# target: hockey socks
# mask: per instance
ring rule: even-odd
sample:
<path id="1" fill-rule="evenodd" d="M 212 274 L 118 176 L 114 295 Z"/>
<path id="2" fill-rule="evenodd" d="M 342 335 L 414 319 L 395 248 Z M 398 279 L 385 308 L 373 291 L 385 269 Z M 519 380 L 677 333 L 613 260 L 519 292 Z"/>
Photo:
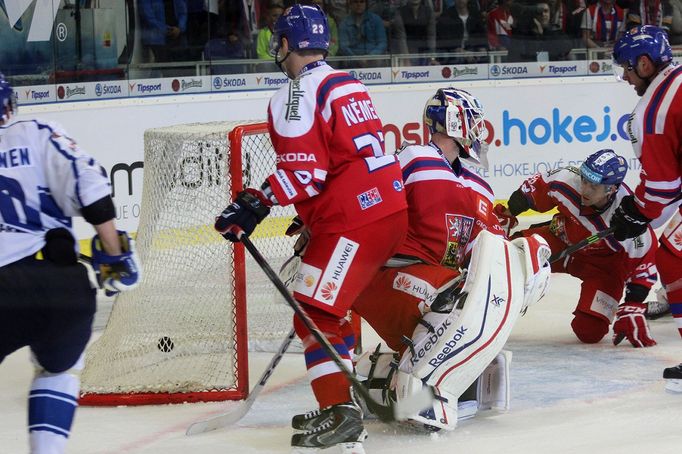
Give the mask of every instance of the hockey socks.
<path id="1" fill-rule="evenodd" d="M 302 339 L 308 376 L 311 381 L 312 388 L 320 408 L 324 408 L 339 403 L 351 401 L 350 390 L 350 384 L 339 368 L 298 317 L 294 317 L 294 328 L 298 336 Z M 305 309 L 321 331 L 344 361 L 349 370 L 354 370 L 346 340 L 351 341 L 350 326 L 347 321 L 307 305 Z"/>
<path id="2" fill-rule="evenodd" d="M 80 381 L 78 377 L 68 372 L 53 374 L 43 371 L 34 378 L 30 391 L 28 412 L 31 453 L 36 454 L 59 454 L 65 451 L 66 442 L 69 435 L 74 416 L 78 403 L 77 399 L 80 387 Z"/>

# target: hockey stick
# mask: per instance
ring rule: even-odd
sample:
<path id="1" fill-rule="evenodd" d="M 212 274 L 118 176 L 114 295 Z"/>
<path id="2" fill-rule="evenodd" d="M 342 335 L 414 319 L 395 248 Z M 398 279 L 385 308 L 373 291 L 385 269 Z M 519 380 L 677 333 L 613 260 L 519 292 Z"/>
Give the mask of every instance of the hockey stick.
<path id="1" fill-rule="evenodd" d="M 286 352 L 295 335 L 293 327 L 260 377 L 258 384 L 251 390 L 246 400 L 240 402 L 237 406 L 222 414 L 211 418 L 193 423 L 187 428 L 186 435 L 190 436 L 207 432 L 232 425 L 244 417 L 249 411 L 275 369 L 279 362 Z"/>
<path id="2" fill-rule="evenodd" d="M 560 252 L 549 257 L 549 263 L 553 263 L 563 259 L 567 256 L 587 246 L 596 242 L 613 233 L 615 229 L 612 227 L 610 227 L 585 238 L 579 242 L 572 245 L 566 248 Z"/>
<path id="3" fill-rule="evenodd" d="M 265 259 L 247 236 L 241 235 L 241 242 L 277 289 L 328 355 L 346 377 L 356 391 L 364 400 L 369 410 L 385 422 L 392 422 L 402 420 L 423 410 L 432 405 L 434 398 L 433 392 L 430 387 L 424 387 L 418 392 L 406 399 L 390 405 L 384 405 L 376 401 L 369 392 L 347 367 L 335 349 L 317 327 L 315 323 L 301 306 L 299 302 L 295 300 L 276 273 L 272 269 Z"/>

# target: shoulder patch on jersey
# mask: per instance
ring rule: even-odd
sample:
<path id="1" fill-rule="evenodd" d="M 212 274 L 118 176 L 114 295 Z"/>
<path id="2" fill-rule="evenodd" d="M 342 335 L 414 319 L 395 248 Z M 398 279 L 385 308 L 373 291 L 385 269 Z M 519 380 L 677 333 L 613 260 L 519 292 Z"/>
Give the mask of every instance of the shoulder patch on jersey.
<path id="1" fill-rule="evenodd" d="M 308 77 L 306 78 L 293 80 L 276 92 L 270 102 L 270 110 L 272 117 L 272 121 L 275 132 L 284 137 L 298 137 L 307 133 L 311 128 L 313 124 L 315 116 L 315 79 Z"/>

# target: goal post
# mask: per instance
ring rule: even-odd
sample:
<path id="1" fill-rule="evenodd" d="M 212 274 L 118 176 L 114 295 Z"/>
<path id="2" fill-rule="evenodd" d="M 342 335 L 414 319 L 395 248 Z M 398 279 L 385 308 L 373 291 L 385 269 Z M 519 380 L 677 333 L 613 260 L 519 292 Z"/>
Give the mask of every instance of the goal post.
<path id="1" fill-rule="evenodd" d="M 104 331 L 87 349 L 82 381 L 81 404 L 86 405 L 132 405 L 244 399 L 248 394 L 248 349 L 274 351 L 292 327 L 293 311 L 285 304 L 277 300 L 275 289 L 257 265 L 244 252 L 243 245 L 227 242 L 213 230 L 214 219 L 243 187 L 258 186 L 275 168 L 275 156 L 265 123 L 217 122 L 181 125 L 147 130 L 144 136 L 145 149 L 142 206 L 136 241 L 143 272 L 140 286 L 118 296 Z M 295 214 L 293 207 L 273 207 L 271 214 L 257 228 L 250 237 L 276 270 L 291 254 L 294 239 L 285 236 L 284 231 Z"/>

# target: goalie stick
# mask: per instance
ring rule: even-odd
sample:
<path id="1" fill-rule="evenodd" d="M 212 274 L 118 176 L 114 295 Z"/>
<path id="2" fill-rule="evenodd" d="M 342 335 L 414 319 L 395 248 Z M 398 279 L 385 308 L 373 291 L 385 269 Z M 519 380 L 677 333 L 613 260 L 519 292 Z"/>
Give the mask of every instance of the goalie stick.
<path id="1" fill-rule="evenodd" d="M 224 413 L 208 419 L 196 422 L 190 425 L 186 431 L 186 435 L 190 436 L 226 427 L 237 422 L 245 416 L 251 408 L 281 359 L 284 355 L 295 336 L 295 330 L 292 328 L 265 370 L 259 380 L 257 384 L 251 391 L 246 399 L 233 408 Z"/>
<path id="2" fill-rule="evenodd" d="M 572 245 L 566 248 L 560 252 L 549 257 L 549 263 L 553 263 L 563 259 L 567 256 L 587 246 L 596 242 L 613 233 L 615 229 L 611 227 L 606 229 L 605 229 L 598 232 L 585 238 L 579 242 Z"/>
<path id="3" fill-rule="evenodd" d="M 316 340 L 350 382 L 358 394 L 362 397 L 370 411 L 376 415 L 384 422 L 393 422 L 406 419 L 406 418 L 427 408 L 433 404 L 434 394 L 430 387 L 424 387 L 418 392 L 406 399 L 389 405 L 384 405 L 376 401 L 353 373 L 346 366 L 342 359 L 328 340 L 319 330 L 314 322 L 289 292 L 281 280 L 248 237 L 242 234 L 240 239 L 244 246 L 294 311 L 300 318 Z"/>

